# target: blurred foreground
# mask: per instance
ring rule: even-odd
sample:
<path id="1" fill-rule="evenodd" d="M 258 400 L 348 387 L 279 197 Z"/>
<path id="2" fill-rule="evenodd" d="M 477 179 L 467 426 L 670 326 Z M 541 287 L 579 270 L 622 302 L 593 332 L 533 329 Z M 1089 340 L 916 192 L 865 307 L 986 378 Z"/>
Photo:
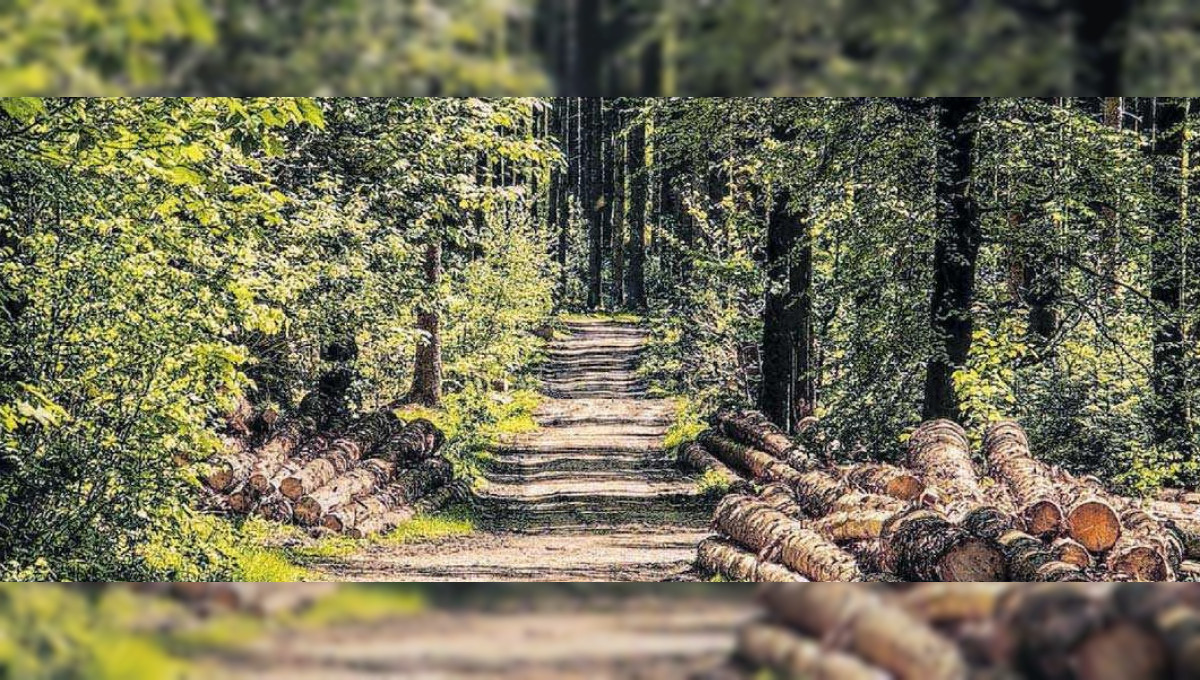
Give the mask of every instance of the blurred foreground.
<path id="1" fill-rule="evenodd" d="M 1196 7 L 1185 0 L 1126 0 L 1101 6 L 1074 0 L 895 0 L 811 0 L 783 2 L 748 0 L 447 0 L 236 0 L 131 0 L 115 3 L 93 0 L 17 0 L 0 6 L 0 94 L 333 94 L 372 95 L 539 94 L 555 91 L 566 95 L 793 94 L 1045 94 L 1068 91 L 1079 96 L 1194 89 L 1200 50 Z"/>
<path id="2" fill-rule="evenodd" d="M 186 584 L 139 586 L 8 585 L 0 587 L 0 678 L 84 678 L 136 680 L 164 678 L 348 679 L 417 678 L 683 678 L 698 680 L 782 678 L 837 680 L 1178 680 L 1200 677 L 1200 587 L 1189 584 L 1016 584 L 994 583 L 877 584 L 773 584 L 756 588 L 744 584 L 332 585 L 310 584 Z"/>

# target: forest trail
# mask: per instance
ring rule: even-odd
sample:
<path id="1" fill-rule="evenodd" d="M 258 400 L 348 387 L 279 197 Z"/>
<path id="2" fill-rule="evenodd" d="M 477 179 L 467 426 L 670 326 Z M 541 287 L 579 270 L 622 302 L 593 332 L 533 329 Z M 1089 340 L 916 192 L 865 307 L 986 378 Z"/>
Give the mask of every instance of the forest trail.
<path id="1" fill-rule="evenodd" d="M 371 545 L 358 553 L 316 565 L 332 581 L 663 581 L 688 580 L 697 544 L 706 536 L 711 504 L 698 493 L 696 480 L 680 473 L 661 443 L 675 418 L 676 406 L 671 400 L 649 398 L 636 373 L 646 333 L 636 325 L 604 320 L 584 320 L 568 323 L 570 336 L 550 344 L 542 375 L 546 400 L 535 414 L 538 430 L 505 438 L 494 447 L 484 489 L 477 494 L 476 506 L 482 525 L 472 536 L 394 545 Z"/>
<path id="2" fill-rule="evenodd" d="M 710 678 L 722 680 L 739 677 L 724 664 L 734 647 L 736 629 L 757 614 L 750 602 L 705 598 L 650 598 L 614 602 L 609 605 L 529 605 L 518 611 L 490 611 L 434 610 L 375 624 L 345 624 L 330 628 L 272 634 L 248 647 L 206 659 L 215 676 L 234 679 L 277 680 L 349 680 L 483 678 L 522 680 L 635 678 L 654 679 Z"/>

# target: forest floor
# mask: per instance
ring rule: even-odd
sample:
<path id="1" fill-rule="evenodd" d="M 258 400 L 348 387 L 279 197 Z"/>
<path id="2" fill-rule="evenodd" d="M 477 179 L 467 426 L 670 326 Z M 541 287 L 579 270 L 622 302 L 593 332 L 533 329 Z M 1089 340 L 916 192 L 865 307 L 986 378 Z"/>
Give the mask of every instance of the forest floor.
<path id="1" fill-rule="evenodd" d="M 536 431 L 506 437 L 494 445 L 485 474 L 485 485 L 474 500 L 480 527 L 468 536 L 371 545 L 349 555 L 333 557 L 309 565 L 325 580 L 409 582 L 436 581 L 663 581 L 695 580 L 692 569 L 697 544 L 706 536 L 712 503 L 699 490 L 698 480 L 680 473 L 663 445 L 664 436 L 675 421 L 677 406 L 672 400 L 650 398 L 636 373 L 647 334 L 635 324 L 599 319 L 581 319 L 568 322 L 569 337 L 551 343 L 542 370 L 544 402 L 535 413 Z"/>
<path id="2" fill-rule="evenodd" d="M 235 649 L 201 655 L 197 660 L 217 677 L 236 679 L 281 680 L 329 679 L 334 680 L 485 678 L 508 679 L 684 679 L 723 680 L 742 677 L 726 663 L 734 646 L 736 629 L 756 615 L 750 601 L 699 597 L 640 597 L 601 606 L 582 604 L 547 604 L 542 598 L 515 611 L 437 609 L 378 622 L 281 631 Z"/>

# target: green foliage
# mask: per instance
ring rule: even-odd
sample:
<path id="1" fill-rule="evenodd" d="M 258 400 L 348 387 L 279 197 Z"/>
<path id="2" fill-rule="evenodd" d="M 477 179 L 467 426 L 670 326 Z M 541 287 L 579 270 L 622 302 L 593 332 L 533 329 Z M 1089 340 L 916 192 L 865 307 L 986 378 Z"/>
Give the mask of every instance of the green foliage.
<path id="1" fill-rule="evenodd" d="M 475 521 L 468 509 L 459 507 L 433 515 L 419 516 L 402 524 L 380 540 L 386 542 L 399 544 L 467 536 L 475 531 Z"/>

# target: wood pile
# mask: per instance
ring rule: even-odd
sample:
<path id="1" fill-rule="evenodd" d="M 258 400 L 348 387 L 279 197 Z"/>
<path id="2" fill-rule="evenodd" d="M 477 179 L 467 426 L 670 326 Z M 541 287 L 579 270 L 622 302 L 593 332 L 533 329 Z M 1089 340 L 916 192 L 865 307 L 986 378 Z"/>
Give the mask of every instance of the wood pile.
<path id="1" fill-rule="evenodd" d="M 420 419 L 405 422 L 389 409 L 364 416 L 339 433 L 324 433 L 306 437 L 294 423 L 278 426 L 255 447 L 243 439 L 233 441 L 228 453 L 209 462 L 201 476 L 206 488 L 204 504 L 208 509 L 243 516 L 256 514 L 274 522 L 293 523 L 319 533 L 329 531 L 358 538 L 385 533 L 420 512 L 434 511 L 453 499 L 453 472 L 450 463 L 438 454 L 445 441 L 443 433 L 428 420 Z"/>
<path id="2" fill-rule="evenodd" d="M 1105 583 L 1042 584 L 1030 586 L 999 583 L 887 584 L 828 584 L 818 587 L 774 583 L 764 586 L 759 597 L 766 613 L 740 630 L 737 658 L 740 665 L 782 678 L 819 678 L 828 680 L 1182 680 L 1200 677 L 1200 584 L 1137 585 Z"/>
<path id="3" fill-rule="evenodd" d="M 1199 570 L 1200 538 L 1200 507 L 1194 495 L 1179 492 L 1153 500 L 1129 499 L 1109 492 L 1098 480 L 1074 476 L 1034 458 L 1025 432 L 1015 422 L 998 423 L 987 430 L 980 455 L 976 457 L 962 427 L 947 421 L 926 422 L 912 434 L 903 466 L 875 463 L 841 466 L 826 462 L 756 412 L 724 411 L 713 417 L 712 428 L 680 451 L 680 463 L 694 470 L 727 478 L 732 491 L 717 506 L 712 523 L 717 535 L 700 547 L 698 565 L 703 571 L 735 580 L 767 581 L 1036 582 L 1163 581 L 1191 580 Z"/>

